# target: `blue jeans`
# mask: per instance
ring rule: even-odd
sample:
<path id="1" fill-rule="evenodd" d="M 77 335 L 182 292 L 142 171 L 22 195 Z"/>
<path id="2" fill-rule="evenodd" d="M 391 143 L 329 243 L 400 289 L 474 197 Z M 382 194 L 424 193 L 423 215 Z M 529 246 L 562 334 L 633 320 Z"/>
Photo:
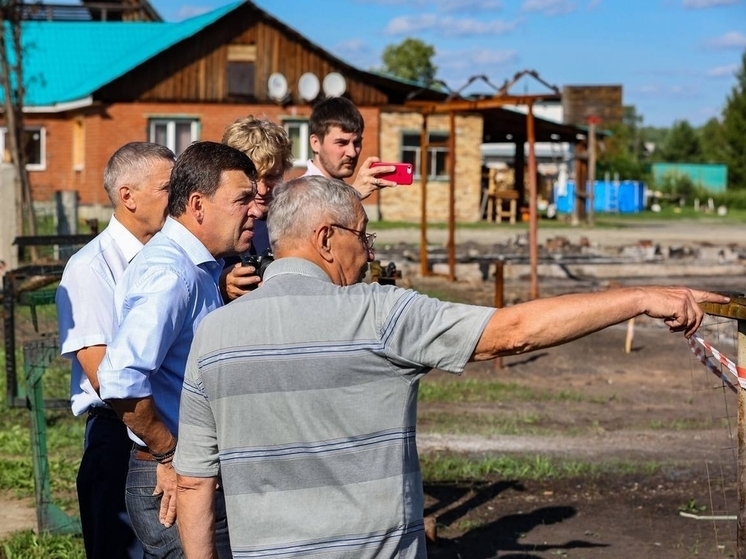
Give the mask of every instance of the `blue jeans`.
<path id="1" fill-rule="evenodd" d="M 88 559 L 142 559 L 143 551 L 134 533 L 125 505 L 125 485 L 127 476 L 129 455 L 132 445 L 125 426 L 112 410 L 103 408 L 92 410 L 87 418 L 84 451 L 77 477 L 76 483 L 85 551 Z"/>
<path id="2" fill-rule="evenodd" d="M 156 483 L 156 472 L 157 462 L 148 460 L 138 460 L 135 456 L 135 451 L 131 452 L 126 487 L 126 503 L 135 532 L 145 552 L 145 558 L 182 559 L 184 555 L 181 545 L 177 525 L 175 524 L 167 528 L 159 522 L 161 495 L 153 495 Z M 216 492 L 215 505 L 215 534 L 218 554 L 221 559 L 230 559 L 232 555 L 230 547 L 228 528 L 226 515 L 224 494 L 222 488 Z"/>

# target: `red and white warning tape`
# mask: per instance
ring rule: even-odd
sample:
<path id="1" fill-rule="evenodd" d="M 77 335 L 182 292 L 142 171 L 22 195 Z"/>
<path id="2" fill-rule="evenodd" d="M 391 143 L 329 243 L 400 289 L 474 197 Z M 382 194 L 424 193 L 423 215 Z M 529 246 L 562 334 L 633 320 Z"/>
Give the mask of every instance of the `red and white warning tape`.
<path id="1" fill-rule="evenodd" d="M 736 377 L 741 388 L 746 389 L 746 368 L 739 366 L 723 355 L 715 348 L 704 340 L 700 335 L 694 334 L 689 340 L 690 349 L 703 365 L 735 391 L 737 390 L 737 385 L 733 380 L 723 373 L 722 367 L 724 367 Z M 696 342 L 712 354 L 710 358 L 707 356 L 705 351 L 697 346 Z M 714 358 L 718 363 L 712 362 Z"/>

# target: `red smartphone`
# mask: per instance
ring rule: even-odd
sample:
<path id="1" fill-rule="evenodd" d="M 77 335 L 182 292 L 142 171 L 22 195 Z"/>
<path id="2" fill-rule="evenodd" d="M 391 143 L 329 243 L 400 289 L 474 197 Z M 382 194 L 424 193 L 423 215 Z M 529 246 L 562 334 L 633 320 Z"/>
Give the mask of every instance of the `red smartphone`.
<path id="1" fill-rule="evenodd" d="M 377 177 L 395 182 L 399 185 L 411 185 L 413 182 L 413 164 L 405 163 L 376 162 L 371 164 L 371 168 L 383 166 L 393 166 L 396 168 L 394 172 L 376 175 Z"/>

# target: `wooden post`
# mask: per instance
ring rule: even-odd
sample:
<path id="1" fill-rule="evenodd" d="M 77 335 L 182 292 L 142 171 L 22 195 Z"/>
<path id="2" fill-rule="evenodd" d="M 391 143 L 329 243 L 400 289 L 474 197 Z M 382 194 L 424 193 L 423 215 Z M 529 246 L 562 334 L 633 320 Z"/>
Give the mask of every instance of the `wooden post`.
<path id="1" fill-rule="evenodd" d="M 449 152 L 448 157 L 449 187 L 448 210 L 448 241 L 447 246 L 449 266 L 449 281 L 453 282 L 456 280 L 455 269 L 456 264 L 455 249 L 455 193 L 456 143 L 455 139 L 456 133 L 455 118 L 455 114 L 452 110 L 449 114 L 449 123 L 450 131 L 448 139 Z"/>
<path id="2" fill-rule="evenodd" d="M 538 278 L 538 225 L 537 202 L 537 190 L 536 175 L 537 167 L 535 153 L 535 125 L 533 111 L 533 102 L 528 102 L 527 125 L 528 153 L 529 193 L 529 220 L 530 224 L 529 231 L 530 278 L 530 299 L 538 299 L 539 295 Z"/>
<path id="3" fill-rule="evenodd" d="M 737 434 L 738 451 L 737 460 L 737 485 L 738 499 L 736 555 L 738 559 L 746 559 L 746 390 L 742 387 L 738 388 Z M 727 305 L 708 303 L 700 304 L 704 311 L 711 315 L 736 319 L 738 334 L 737 364 L 742 367 L 746 364 L 746 295 L 739 293 L 724 293 L 731 298 Z"/>
<path id="4" fill-rule="evenodd" d="M 427 169 L 427 152 L 429 148 L 429 142 L 427 130 L 428 115 L 424 112 L 423 115 L 420 143 L 420 158 L 419 162 L 421 198 L 420 251 L 420 270 L 421 276 L 425 277 L 429 274 L 428 259 L 427 236 L 427 178 L 428 174 Z"/>
<path id="5" fill-rule="evenodd" d="M 587 191 L 589 200 L 588 215 L 588 225 L 593 227 L 594 221 L 595 187 L 596 173 L 596 124 L 597 120 L 594 116 L 589 119 L 588 146 L 588 186 Z"/>
<path id="6" fill-rule="evenodd" d="M 526 198 L 525 179 L 525 167 L 526 163 L 525 148 L 525 139 L 521 137 L 515 139 L 514 170 L 514 190 L 518 191 L 519 195 L 518 204 L 518 212 Z"/>
<path id="7" fill-rule="evenodd" d="M 586 190 L 587 168 L 587 149 L 586 144 L 582 142 L 578 142 L 574 148 L 574 158 L 575 162 L 574 166 L 575 184 L 575 201 L 573 206 L 572 225 L 577 226 L 586 221 L 586 217 L 587 213 L 586 209 L 587 195 Z"/>
<path id="8" fill-rule="evenodd" d="M 495 284 L 494 303 L 494 307 L 499 309 L 504 307 L 504 264 L 503 260 L 497 260 L 495 263 Z M 503 369 L 503 361 L 502 357 L 497 357 L 493 362 L 493 369 Z"/>
<path id="9" fill-rule="evenodd" d="M 746 559 L 746 390 L 739 388 L 738 393 L 738 525 L 736 531 L 736 556 L 740 559 Z M 746 363 L 746 320 L 738 319 L 738 364 L 743 367 Z"/>

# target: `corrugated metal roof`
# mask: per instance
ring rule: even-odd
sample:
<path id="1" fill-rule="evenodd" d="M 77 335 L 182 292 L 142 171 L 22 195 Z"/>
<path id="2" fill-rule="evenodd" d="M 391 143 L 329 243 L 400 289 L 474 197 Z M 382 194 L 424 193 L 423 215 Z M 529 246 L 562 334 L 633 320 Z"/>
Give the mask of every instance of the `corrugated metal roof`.
<path id="1" fill-rule="evenodd" d="M 84 22 L 28 21 L 23 23 L 22 40 L 24 47 L 24 70 L 26 89 L 24 105 L 30 107 L 44 107 L 84 100 L 105 85 L 135 68 L 166 49 L 193 35 L 238 7 L 239 2 L 178 23 L 154 22 Z"/>

